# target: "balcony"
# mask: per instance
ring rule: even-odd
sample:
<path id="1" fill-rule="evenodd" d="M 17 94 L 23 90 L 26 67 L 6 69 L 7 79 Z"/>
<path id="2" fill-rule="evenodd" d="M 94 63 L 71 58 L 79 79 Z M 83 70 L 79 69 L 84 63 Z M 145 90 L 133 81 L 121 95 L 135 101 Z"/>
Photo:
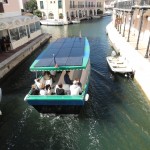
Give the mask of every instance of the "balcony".
<path id="1" fill-rule="evenodd" d="M 124 1 L 116 3 L 115 2 L 114 8 L 125 9 L 130 9 L 133 8 L 131 7 L 135 5 L 144 6 L 150 6 L 150 0 L 132 0 L 130 1 Z"/>

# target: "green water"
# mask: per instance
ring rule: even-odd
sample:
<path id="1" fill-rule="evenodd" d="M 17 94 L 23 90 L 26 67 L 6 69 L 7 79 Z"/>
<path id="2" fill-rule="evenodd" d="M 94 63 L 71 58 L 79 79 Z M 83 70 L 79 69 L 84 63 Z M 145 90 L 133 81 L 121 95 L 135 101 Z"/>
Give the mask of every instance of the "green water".
<path id="1" fill-rule="evenodd" d="M 112 77 L 106 61 L 106 56 L 110 55 L 112 50 L 107 36 L 105 32 L 105 28 L 112 18 L 106 17 L 99 20 L 86 21 L 79 24 L 58 27 L 42 26 L 43 31 L 46 32 L 51 33 L 53 37 L 50 41 L 53 41 L 61 37 L 78 36 L 81 30 L 82 36 L 87 36 L 91 49 L 90 59 L 92 68 L 89 89 L 90 98 L 86 105 L 78 116 L 73 115 L 59 116 L 48 115 L 42 116 L 33 108 L 23 101 L 24 97 L 29 90 L 35 76 L 36 75 L 29 71 L 29 67 L 33 61 L 46 46 L 46 45 L 40 48 L 28 58 L 9 75 L 6 80 L 1 83 L 1 86 L 3 90 L 3 97 L 1 107 L 3 114 L 0 118 L 0 150 L 77 150 L 150 150 L 150 103 L 135 81 L 118 76 L 114 76 Z"/>

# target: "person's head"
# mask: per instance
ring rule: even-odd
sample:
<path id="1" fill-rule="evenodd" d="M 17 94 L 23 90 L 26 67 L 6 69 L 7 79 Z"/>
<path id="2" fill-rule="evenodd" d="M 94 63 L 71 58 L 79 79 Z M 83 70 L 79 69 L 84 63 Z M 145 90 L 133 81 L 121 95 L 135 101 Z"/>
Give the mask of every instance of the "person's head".
<path id="1" fill-rule="evenodd" d="M 75 79 L 73 82 L 73 85 L 77 85 L 78 83 Z"/>
<path id="2" fill-rule="evenodd" d="M 32 89 L 36 89 L 36 87 L 34 83 L 31 87 Z"/>
<path id="3" fill-rule="evenodd" d="M 60 88 L 62 88 L 62 83 L 59 83 L 58 86 Z"/>
<path id="4" fill-rule="evenodd" d="M 51 88 L 50 84 L 49 84 L 45 86 L 46 90 L 51 89 Z"/>
<path id="5" fill-rule="evenodd" d="M 45 87 L 45 86 L 42 82 L 40 85 L 40 89 L 44 89 Z"/>
<path id="6" fill-rule="evenodd" d="M 69 74 L 70 72 L 71 71 L 66 71 L 66 74 Z"/>

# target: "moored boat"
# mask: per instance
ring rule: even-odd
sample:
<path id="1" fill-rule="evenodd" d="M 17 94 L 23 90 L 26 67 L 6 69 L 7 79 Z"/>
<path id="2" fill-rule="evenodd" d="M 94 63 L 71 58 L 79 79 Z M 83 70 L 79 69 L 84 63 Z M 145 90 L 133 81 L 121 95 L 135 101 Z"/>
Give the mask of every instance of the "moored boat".
<path id="1" fill-rule="evenodd" d="M 109 66 L 112 72 L 122 74 L 126 76 L 124 77 L 129 77 L 133 78 L 134 76 L 134 71 L 133 69 L 129 63 L 126 58 L 120 55 L 117 55 L 113 56 L 107 56 L 106 59 Z"/>
<path id="2" fill-rule="evenodd" d="M 80 22 L 80 20 L 79 19 L 75 19 L 71 21 L 73 24 L 79 24 Z"/>
<path id="3" fill-rule="evenodd" d="M 94 19 L 98 19 L 102 17 L 99 15 L 95 15 L 91 17 Z"/>
<path id="4" fill-rule="evenodd" d="M 45 19 L 47 20 L 40 20 L 40 23 L 43 25 L 56 26 L 60 26 L 64 25 L 64 22 L 63 21 L 53 20 Z"/>
<path id="5" fill-rule="evenodd" d="M 61 38 L 50 44 L 48 46 L 38 57 L 33 63 L 30 68 L 30 71 L 34 72 L 38 72 L 38 74 L 43 73 L 41 72 L 47 71 L 51 72 L 54 71 L 56 72 L 55 81 L 52 85 L 52 91 L 53 91 L 51 95 L 33 95 L 33 90 L 31 89 L 24 99 L 37 110 L 42 113 L 68 114 L 72 113 L 75 114 L 80 112 L 81 108 L 85 105 L 85 101 L 89 98 L 87 93 L 89 81 L 90 73 L 90 58 L 89 60 L 90 52 L 90 47 L 87 38 L 83 37 L 74 37 L 72 38 Z M 82 90 L 80 94 L 78 95 L 71 95 L 70 92 L 70 85 L 66 84 L 64 80 L 64 76 L 67 71 L 70 71 L 70 79 L 73 81 L 77 79 L 78 78 L 79 79 L 82 86 Z M 57 95 L 56 92 L 56 86 L 60 83 L 62 83 L 63 88 L 65 91 L 65 95 Z"/>

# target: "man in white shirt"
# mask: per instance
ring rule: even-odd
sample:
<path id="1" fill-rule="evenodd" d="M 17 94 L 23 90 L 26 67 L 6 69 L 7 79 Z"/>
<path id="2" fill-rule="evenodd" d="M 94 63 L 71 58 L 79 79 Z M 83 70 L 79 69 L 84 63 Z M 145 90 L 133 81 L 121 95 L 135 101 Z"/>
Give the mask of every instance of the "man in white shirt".
<path id="1" fill-rule="evenodd" d="M 75 81 L 77 80 L 73 81 L 73 85 L 70 86 L 70 89 L 71 95 L 79 95 L 82 91 L 80 86 L 79 86 L 77 81 Z"/>

